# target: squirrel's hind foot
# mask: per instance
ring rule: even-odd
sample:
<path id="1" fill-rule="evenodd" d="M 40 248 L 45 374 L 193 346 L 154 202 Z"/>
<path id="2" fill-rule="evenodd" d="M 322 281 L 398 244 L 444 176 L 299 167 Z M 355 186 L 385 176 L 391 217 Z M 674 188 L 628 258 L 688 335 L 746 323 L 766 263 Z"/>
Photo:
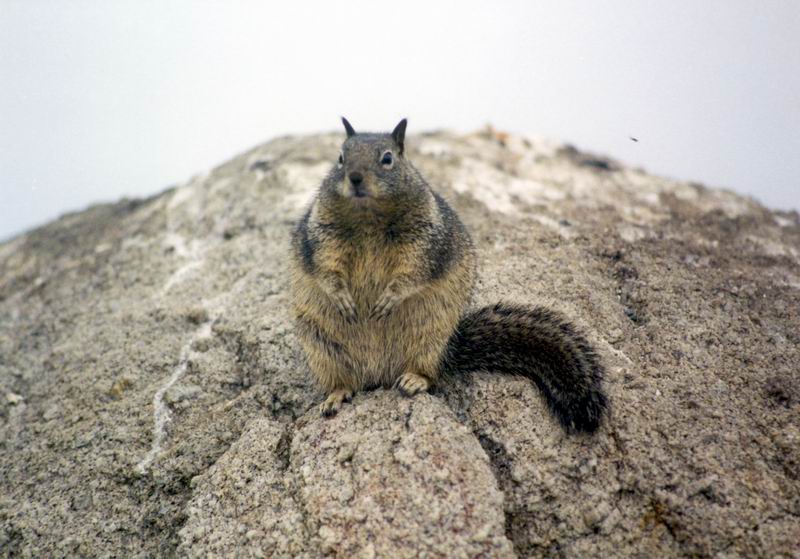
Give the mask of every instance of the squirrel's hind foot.
<path id="1" fill-rule="evenodd" d="M 323 417 L 332 417 L 337 413 L 344 403 L 350 402 L 353 396 L 353 391 L 348 389 L 337 389 L 330 393 L 324 402 L 320 406 L 320 412 Z"/>
<path id="2" fill-rule="evenodd" d="M 428 391 L 431 386 L 431 381 L 427 378 L 421 375 L 411 372 L 407 372 L 400 376 L 395 385 L 404 396 L 410 397 L 420 392 Z"/>

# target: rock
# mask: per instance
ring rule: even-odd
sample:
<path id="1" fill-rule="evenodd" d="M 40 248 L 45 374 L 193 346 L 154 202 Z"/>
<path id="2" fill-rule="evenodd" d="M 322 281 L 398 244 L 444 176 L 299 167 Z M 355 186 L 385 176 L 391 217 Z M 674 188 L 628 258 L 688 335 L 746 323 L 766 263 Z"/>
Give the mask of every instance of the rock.
<path id="1" fill-rule="evenodd" d="M 378 557 L 450 556 L 456 550 L 468 556 L 512 556 L 512 547 L 504 533 L 503 496 L 499 491 L 488 459 L 471 431 L 460 423 L 443 401 L 427 395 L 412 400 L 398 399 L 396 392 L 380 390 L 366 399 L 356 398 L 355 404 L 328 422 L 312 421 L 295 433 L 292 448 L 293 462 L 300 474 L 299 482 L 313 533 L 319 523 L 320 549 L 354 557 L 370 541 Z M 436 474 L 442 467 L 453 474 L 445 477 Z"/>
<path id="2" fill-rule="evenodd" d="M 49 421 L 63 417 L 62 416 L 62 412 L 61 407 L 57 404 L 53 404 L 46 409 L 42 415 L 42 416 L 45 421 Z"/>
<path id="3" fill-rule="evenodd" d="M 189 400 L 193 400 L 202 396 L 203 392 L 201 387 L 191 384 L 182 384 L 178 385 L 174 385 L 167 390 L 164 394 L 164 401 L 169 405 L 173 407 L 180 405 L 185 408 L 185 402 Z"/>
<path id="4" fill-rule="evenodd" d="M 583 328 L 605 362 L 612 415 L 596 436 L 567 436 L 553 420 L 536 388 L 523 380 L 482 373 L 449 380 L 432 394 L 406 399 L 387 389 L 358 394 L 334 419 L 318 418 L 319 394 L 311 381 L 288 318 L 287 249 L 290 228 L 338 153 L 341 134 L 275 139 L 157 197 L 89 207 L 0 245 L 0 496 L 0 555 L 341 557 L 680 556 L 794 556 L 800 539 L 800 402 L 796 381 L 800 364 L 800 223 L 795 212 L 773 212 L 735 194 L 652 176 L 610 159 L 556 144 L 491 130 L 464 137 L 440 132 L 408 139 L 409 156 L 459 212 L 475 238 L 481 268 L 475 304 L 505 300 L 558 307 Z"/>

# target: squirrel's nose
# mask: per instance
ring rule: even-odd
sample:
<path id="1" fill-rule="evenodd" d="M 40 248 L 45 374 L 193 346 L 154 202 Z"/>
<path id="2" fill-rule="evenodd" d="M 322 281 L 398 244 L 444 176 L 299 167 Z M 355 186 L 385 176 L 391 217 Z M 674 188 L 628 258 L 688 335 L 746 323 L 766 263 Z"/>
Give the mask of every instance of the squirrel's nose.
<path id="1" fill-rule="evenodd" d="M 352 172 L 349 174 L 349 178 L 351 182 L 354 186 L 356 186 L 360 185 L 363 180 L 363 175 L 359 172 Z"/>

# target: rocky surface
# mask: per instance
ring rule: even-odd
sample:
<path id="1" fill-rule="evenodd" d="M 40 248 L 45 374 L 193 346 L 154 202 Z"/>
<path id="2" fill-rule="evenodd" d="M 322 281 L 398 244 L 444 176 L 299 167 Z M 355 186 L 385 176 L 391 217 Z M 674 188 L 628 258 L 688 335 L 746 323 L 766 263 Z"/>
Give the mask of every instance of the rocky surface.
<path id="1" fill-rule="evenodd" d="M 734 194 L 661 178 L 570 147 L 488 131 L 464 136 L 436 133 L 409 138 L 410 156 L 462 215 L 477 243 L 481 273 L 475 303 L 503 300 L 550 304 L 571 316 L 588 334 L 606 364 L 612 416 L 596 436 L 567 436 L 548 414 L 539 393 L 525 381 L 477 373 L 410 400 L 384 389 L 361 394 L 334 419 L 320 419 L 313 407 L 319 400 L 288 321 L 287 246 L 290 227 L 338 152 L 341 135 L 276 139 L 157 197 L 92 207 L 0 245 L 0 556 L 122 556 L 361 557 L 800 556 L 800 226 L 797 213 L 773 212 Z"/>

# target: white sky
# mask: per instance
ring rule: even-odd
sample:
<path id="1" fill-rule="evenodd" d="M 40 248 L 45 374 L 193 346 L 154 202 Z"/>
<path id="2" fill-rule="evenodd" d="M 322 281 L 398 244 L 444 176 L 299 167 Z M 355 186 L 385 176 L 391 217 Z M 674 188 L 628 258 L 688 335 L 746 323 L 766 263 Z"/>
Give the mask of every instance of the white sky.
<path id="1" fill-rule="evenodd" d="M 386 130 L 407 115 L 410 133 L 441 127 L 467 132 L 487 124 L 520 133 L 555 137 L 663 175 L 693 180 L 750 194 L 771 207 L 800 208 L 800 2 L 731 0 L 492 2 L 193 2 L 0 0 L 0 240 L 94 202 L 156 193 L 274 136 L 339 129 L 338 115 L 346 115 L 358 130 Z"/>

